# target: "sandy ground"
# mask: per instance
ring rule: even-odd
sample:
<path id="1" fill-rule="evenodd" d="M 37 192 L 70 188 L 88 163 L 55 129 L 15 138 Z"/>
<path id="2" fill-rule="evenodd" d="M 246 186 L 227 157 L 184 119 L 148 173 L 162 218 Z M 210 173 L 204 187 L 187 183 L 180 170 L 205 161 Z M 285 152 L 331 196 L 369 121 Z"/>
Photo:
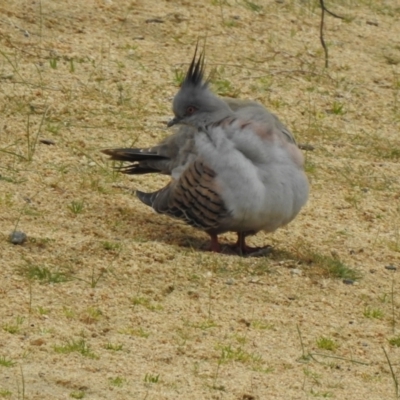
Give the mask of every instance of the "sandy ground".
<path id="1" fill-rule="evenodd" d="M 396 1 L 329 1 L 329 8 L 347 20 L 326 17 L 325 37 L 329 47 L 330 66 L 326 70 L 319 35 L 320 10 L 316 1 L 302 0 L 95 1 L 10 0 L 0 3 L 0 257 L 0 398 L 13 399 L 303 399 L 320 398 L 385 400 L 395 398 L 399 368 L 400 303 L 398 270 L 400 266 L 400 3 Z M 114 173 L 101 148 L 152 145 L 171 133 L 164 127 L 171 115 L 171 101 L 198 39 L 207 35 L 207 68 L 218 94 L 260 100 L 289 126 L 300 143 L 312 145 L 314 150 L 305 151 L 306 167 L 312 189 L 309 202 L 296 221 L 272 235 L 260 233 L 249 240 L 252 245 L 272 244 L 274 251 L 266 257 L 252 259 L 204 252 L 208 235 L 153 212 L 132 196 L 130 189 L 154 190 L 169 180 L 159 176 L 128 177 Z M 16 228 L 29 236 L 24 245 L 11 245 L 8 235 Z M 232 234 L 222 235 L 223 243 L 235 240 Z"/>

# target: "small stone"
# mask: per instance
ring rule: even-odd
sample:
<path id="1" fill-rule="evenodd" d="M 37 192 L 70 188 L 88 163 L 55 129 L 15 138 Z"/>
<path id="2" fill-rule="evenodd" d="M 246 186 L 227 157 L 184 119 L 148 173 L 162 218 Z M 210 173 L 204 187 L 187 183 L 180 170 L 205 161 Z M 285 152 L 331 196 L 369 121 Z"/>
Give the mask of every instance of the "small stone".
<path id="1" fill-rule="evenodd" d="M 355 281 L 351 279 L 343 279 L 343 283 L 349 285 L 354 285 Z"/>
<path id="2" fill-rule="evenodd" d="M 15 245 L 21 245 L 27 240 L 27 236 L 24 232 L 20 231 L 14 231 L 10 234 L 9 238 L 10 242 Z"/>
<path id="3" fill-rule="evenodd" d="M 55 142 L 53 140 L 49 139 L 40 139 L 39 142 L 46 145 L 55 145 Z"/>
<path id="4" fill-rule="evenodd" d="M 160 18 L 151 18 L 144 21 L 147 23 L 164 23 L 165 21 Z"/>
<path id="5" fill-rule="evenodd" d="M 164 293 L 167 295 L 173 292 L 175 289 L 174 285 L 169 285 L 164 289 Z"/>
<path id="6" fill-rule="evenodd" d="M 191 298 L 196 300 L 200 298 L 199 294 L 196 292 L 192 290 L 189 290 L 188 292 L 188 296 Z"/>
<path id="7" fill-rule="evenodd" d="M 243 324 L 247 327 L 250 327 L 251 323 L 251 322 L 243 318 L 238 321 L 238 322 Z"/>
<path id="8" fill-rule="evenodd" d="M 385 268 L 385 269 L 394 271 L 397 270 L 397 267 L 391 264 L 390 265 L 386 265 Z"/>
<path id="9" fill-rule="evenodd" d="M 310 151 L 314 151 L 315 149 L 315 147 L 314 146 L 310 144 L 302 143 L 303 144 L 299 144 L 298 147 L 303 150 Z"/>
<path id="10" fill-rule="evenodd" d="M 298 269 L 294 268 L 296 269 L 292 269 L 290 272 L 292 275 L 301 276 L 303 272 L 301 271 L 303 270 Z"/>
<path id="11" fill-rule="evenodd" d="M 230 279 L 227 279 L 225 283 L 228 285 L 232 285 L 235 284 L 235 280 L 232 278 L 228 278 Z"/>
<path id="12" fill-rule="evenodd" d="M 30 344 L 36 346 L 41 346 L 45 344 L 46 343 L 44 339 L 42 338 L 39 338 L 31 340 Z"/>

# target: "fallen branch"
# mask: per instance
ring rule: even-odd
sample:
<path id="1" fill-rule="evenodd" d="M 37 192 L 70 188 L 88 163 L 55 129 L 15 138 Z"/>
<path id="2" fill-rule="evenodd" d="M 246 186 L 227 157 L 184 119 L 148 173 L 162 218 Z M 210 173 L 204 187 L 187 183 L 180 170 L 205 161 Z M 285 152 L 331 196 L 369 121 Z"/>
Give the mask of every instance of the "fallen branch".
<path id="1" fill-rule="evenodd" d="M 324 31 L 324 26 L 325 12 L 326 12 L 332 16 L 339 19 L 344 19 L 344 17 L 342 17 L 334 13 L 327 9 L 325 5 L 324 0 L 320 0 L 321 10 L 320 34 L 320 39 L 325 55 L 325 68 L 328 68 L 329 60 L 328 49 L 325 42 L 324 38 L 324 34 L 323 29 Z"/>

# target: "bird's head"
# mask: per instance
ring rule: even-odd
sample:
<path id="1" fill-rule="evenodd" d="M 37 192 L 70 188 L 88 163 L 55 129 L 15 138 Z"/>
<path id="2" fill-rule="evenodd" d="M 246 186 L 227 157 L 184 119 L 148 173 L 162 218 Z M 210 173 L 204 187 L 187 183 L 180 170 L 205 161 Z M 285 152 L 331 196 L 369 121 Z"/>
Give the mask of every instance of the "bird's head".
<path id="1" fill-rule="evenodd" d="M 174 118 L 168 122 L 168 127 L 177 124 L 185 124 L 200 127 L 210 122 L 214 122 L 217 115 L 229 112 L 230 110 L 226 103 L 212 93 L 209 87 L 209 81 L 204 79 L 204 52 L 203 50 L 197 60 L 197 45 L 195 53 L 180 89 L 173 99 L 173 106 Z"/>

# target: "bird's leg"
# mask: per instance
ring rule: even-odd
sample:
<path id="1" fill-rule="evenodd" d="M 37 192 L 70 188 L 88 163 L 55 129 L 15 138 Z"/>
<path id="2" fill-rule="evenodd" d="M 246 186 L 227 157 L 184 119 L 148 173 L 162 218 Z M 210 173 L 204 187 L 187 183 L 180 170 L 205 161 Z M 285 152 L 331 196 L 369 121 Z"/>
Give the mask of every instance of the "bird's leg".
<path id="1" fill-rule="evenodd" d="M 221 251 L 221 247 L 218 240 L 218 236 L 214 234 L 210 234 L 211 242 L 210 250 L 213 252 L 220 253 Z"/>
<path id="2" fill-rule="evenodd" d="M 253 247 L 246 245 L 245 241 L 246 233 L 247 232 L 237 232 L 238 238 L 236 244 L 233 246 L 239 249 L 239 255 L 249 255 L 251 254 L 256 255 L 256 253 L 260 253 L 260 255 L 263 255 L 266 251 L 268 252 L 271 248 L 270 246 L 260 247 Z"/>
<path id="3" fill-rule="evenodd" d="M 247 255 L 258 256 L 262 256 L 268 254 L 272 248 L 270 246 L 260 247 L 253 247 L 246 245 L 245 240 L 246 232 L 237 232 L 238 239 L 234 246 L 233 245 L 234 249 L 237 249 L 233 254 L 237 254 L 238 251 L 241 256 Z M 222 253 L 232 255 L 232 246 L 230 249 L 225 248 L 223 250 L 218 240 L 218 236 L 214 234 L 209 234 L 211 241 L 209 250 L 216 253 Z"/>
<path id="4" fill-rule="evenodd" d="M 236 247 L 239 249 L 239 254 L 242 255 L 246 254 L 246 247 L 247 247 L 245 243 L 245 236 L 244 232 L 237 232 L 237 234 L 238 238 L 236 244 L 233 246 Z"/>

